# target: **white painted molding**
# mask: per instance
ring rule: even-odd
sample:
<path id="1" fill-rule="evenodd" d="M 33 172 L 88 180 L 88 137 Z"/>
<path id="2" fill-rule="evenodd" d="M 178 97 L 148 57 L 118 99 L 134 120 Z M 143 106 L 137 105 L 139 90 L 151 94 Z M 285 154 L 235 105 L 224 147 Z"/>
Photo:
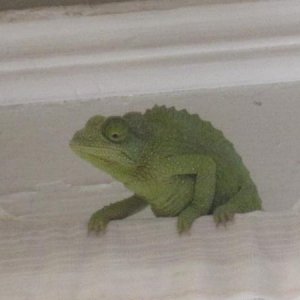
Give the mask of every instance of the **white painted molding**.
<path id="1" fill-rule="evenodd" d="M 159 11 L 142 11 L 130 13 L 101 15 L 77 15 L 51 14 L 32 20 L 27 16 L 26 20 L 2 21 L 0 28 L 0 105 L 18 104 L 32 102 L 48 102 L 68 100 L 84 100 L 112 96 L 123 96 L 207 88 L 300 81 L 300 2 L 292 0 L 266 1 L 191 6 Z"/>

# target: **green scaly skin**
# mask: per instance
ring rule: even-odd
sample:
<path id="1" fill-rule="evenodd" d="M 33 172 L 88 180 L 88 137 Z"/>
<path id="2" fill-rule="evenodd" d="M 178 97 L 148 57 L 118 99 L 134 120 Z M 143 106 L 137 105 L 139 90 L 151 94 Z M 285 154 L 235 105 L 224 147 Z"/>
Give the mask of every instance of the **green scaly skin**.
<path id="1" fill-rule="evenodd" d="M 254 183 L 251 179 L 248 171 L 231 143 L 223 136 L 222 132 L 216 129 L 208 122 L 203 120 L 197 115 L 191 115 L 185 110 L 178 111 L 174 108 L 167 108 L 163 106 L 156 106 L 142 114 L 134 112 L 119 116 L 106 117 L 102 116 L 95 116 L 88 120 L 84 128 L 76 132 L 69 145 L 75 153 L 98 168 L 108 173 L 126 186 L 130 190 L 134 192 L 133 196 L 105 207 L 95 212 L 91 217 L 88 227 L 89 231 L 104 231 L 109 221 L 128 217 L 149 205 L 156 216 L 161 217 L 178 217 L 177 229 L 179 233 L 188 231 L 195 219 L 201 216 L 212 214 L 216 223 L 225 223 L 233 219 L 235 213 L 244 213 L 261 209 L 261 201 Z"/>

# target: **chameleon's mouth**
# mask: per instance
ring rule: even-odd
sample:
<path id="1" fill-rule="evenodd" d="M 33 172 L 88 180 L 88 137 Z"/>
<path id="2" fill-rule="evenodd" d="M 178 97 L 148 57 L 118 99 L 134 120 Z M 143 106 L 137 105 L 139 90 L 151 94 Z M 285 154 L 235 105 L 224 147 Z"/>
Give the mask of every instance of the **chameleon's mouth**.
<path id="1" fill-rule="evenodd" d="M 92 154 L 96 156 L 96 152 L 94 148 L 90 147 L 84 146 L 79 145 L 71 141 L 69 145 L 72 150 L 77 154 L 81 153 Z"/>
<path id="2" fill-rule="evenodd" d="M 69 145 L 73 152 L 83 159 L 93 162 L 97 164 L 100 162 L 111 165 L 117 164 L 117 160 L 118 162 L 122 157 L 122 161 L 126 158 L 126 162 L 131 164 L 134 163 L 133 159 L 127 154 L 123 151 L 119 150 L 119 154 L 119 158 L 115 157 L 117 158 L 114 160 L 109 158 L 108 159 L 106 154 L 104 153 L 110 153 L 110 157 L 114 151 L 110 148 L 105 147 L 101 147 L 101 149 L 93 147 L 87 146 L 78 145 L 76 142 L 71 141 Z"/>
<path id="3" fill-rule="evenodd" d="M 108 159 L 101 156 L 99 152 L 99 149 L 91 147 L 78 145 L 78 144 L 70 142 L 69 146 L 77 155 L 85 159 L 95 160 L 99 161 L 100 160 L 107 163 L 112 163 L 112 161 Z"/>

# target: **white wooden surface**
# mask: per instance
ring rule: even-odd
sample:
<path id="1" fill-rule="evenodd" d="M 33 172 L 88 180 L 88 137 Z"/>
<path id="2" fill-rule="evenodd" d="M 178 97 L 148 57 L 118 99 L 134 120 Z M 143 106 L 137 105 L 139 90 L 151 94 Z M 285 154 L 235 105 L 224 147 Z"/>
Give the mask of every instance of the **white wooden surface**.
<path id="1" fill-rule="evenodd" d="M 176 231 L 176 219 L 142 217 L 111 223 L 105 235 L 101 236 L 87 236 L 85 224 L 92 198 L 108 199 L 110 195 L 123 194 L 115 185 L 88 189 L 80 187 L 67 188 L 59 192 L 41 191 L 35 195 L 23 195 L 22 202 L 9 199 L 20 215 L 26 210 L 25 215 L 15 219 L 0 220 L 0 291 L 1 299 L 17 300 L 22 299 L 70 299 L 74 300 L 97 299 L 117 300 L 140 299 L 194 299 L 269 299 L 276 300 L 299 299 L 300 259 L 299 213 L 294 212 L 277 214 L 263 213 L 253 213 L 237 217 L 235 223 L 225 228 L 216 228 L 210 217 L 204 217 L 196 221 L 190 234 L 179 237 Z M 40 198 L 47 198 L 49 211 L 41 210 Z"/>
<path id="2" fill-rule="evenodd" d="M 64 300 L 121 299 L 300 299 L 300 283 L 299 188 L 300 175 L 299 152 L 300 108 L 299 1 L 287 0 L 283 1 L 230 1 L 226 4 L 179 6 L 159 11 L 140 11 L 131 13 L 103 15 L 100 10 L 70 13 L 63 9 L 32 12 L 17 16 L 12 13 L 0 16 L 0 267 L 0 299 L 24 300 L 29 299 L 60 299 Z M 198 219 L 190 235 L 179 237 L 175 231 L 176 219 L 157 219 L 147 210 L 129 219 L 110 224 L 106 235 L 97 237 L 86 235 L 86 223 L 91 213 L 102 206 L 129 195 L 122 185 L 75 157 L 68 148 L 68 142 L 72 134 L 93 114 L 120 114 L 133 110 L 143 111 L 155 104 L 174 105 L 178 108 L 185 108 L 212 122 L 233 141 L 253 176 L 263 199 L 265 211 L 237 216 L 235 223 L 225 228 L 216 229 L 210 217 Z"/>

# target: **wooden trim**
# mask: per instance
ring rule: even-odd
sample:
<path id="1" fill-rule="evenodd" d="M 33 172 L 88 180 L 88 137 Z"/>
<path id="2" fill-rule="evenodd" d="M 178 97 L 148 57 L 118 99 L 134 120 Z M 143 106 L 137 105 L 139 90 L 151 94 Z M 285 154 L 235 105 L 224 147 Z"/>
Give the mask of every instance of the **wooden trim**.
<path id="1" fill-rule="evenodd" d="M 1 43 L 0 52 L 0 105 L 7 105 L 34 102 L 48 102 L 70 100 L 87 100 L 101 97 L 134 95 L 208 88 L 299 81 L 300 77 L 300 2 L 292 0 L 265 1 L 219 5 L 202 5 L 159 11 L 141 11 L 132 13 L 101 15 L 73 15 L 69 17 L 63 14 L 45 15 L 41 18 L 30 21 L 2 21 L 0 28 Z"/>

